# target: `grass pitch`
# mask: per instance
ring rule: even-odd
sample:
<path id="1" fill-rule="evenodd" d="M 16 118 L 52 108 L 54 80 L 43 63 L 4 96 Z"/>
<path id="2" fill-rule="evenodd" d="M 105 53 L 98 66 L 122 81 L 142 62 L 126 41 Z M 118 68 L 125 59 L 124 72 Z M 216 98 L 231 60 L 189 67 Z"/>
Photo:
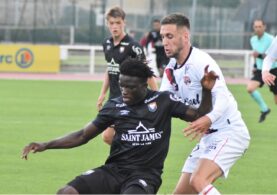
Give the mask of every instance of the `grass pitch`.
<path id="1" fill-rule="evenodd" d="M 36 154 L 30 154 L 28 161 L 21 160 L 21 152 L 24 146 L 32 141 L 46 141 L 79 129 L 96 116 L 96 101 L 100 92 L 101 82 L 59 81 L 36 81 L 14 80 L 0 80 L 1 95 L 0 100 L 0 146 L 1 150 L 0 167 L 0 194 L 53 194 L 61 187 L 76 176 L 85 171 L 103 164 L 109 152 L 109 147 L 103 143 L 100 136 L 83 146 L 69 150 L 51 150 Z M 258 107 L 247 93 L 244 85 L 231 85 L 230 88 L 237 100 L 238 104 L 252 137 L 250 147 L 245 156 L 237 162 L 231 171 L 227 180 L 219 179 L 215 184 L 222 193 L 243 194 L 277 194 L 277 164 L 277 121 L 277 110 L 271 94 L 265 86 L 261 91 L 272 111 L 264 123 L 258 124 L 259 111 Z M 182 130 L 186 125 L 186 123 L 174 118 L 173 123 L 170 150 L 165 163 L 163 178 L 163 183 L 159 191 L 160 195 L 171 193 L 178 180 L 184 160 L 195 144 L 183 137 Z"/>

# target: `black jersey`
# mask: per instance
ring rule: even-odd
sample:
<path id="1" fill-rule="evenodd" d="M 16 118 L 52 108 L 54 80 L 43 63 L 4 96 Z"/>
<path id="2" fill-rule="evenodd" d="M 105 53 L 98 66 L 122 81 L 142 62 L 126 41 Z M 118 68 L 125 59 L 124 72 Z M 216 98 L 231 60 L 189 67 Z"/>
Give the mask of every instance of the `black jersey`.
<path id="1" fill-rule="evenodd" d="M 127 34 L 121 41 L 118 45 L 114 46 L 113 40 L 112 37 L 105 40 L 104 41 L 103 45 L 103 49 L 107 63 L 108 68 L 108 72 L 110 89 L 110 94 L 109 99 L 115 98 L 120 96 L 121 94 L 118 82 L 119 80 L 119 67 L 122 62 L 129 57 L 138 57 L 145 58 L 145 56 L 142 47 Z"/>
<path id="2" fill-rule="evenodd" d="M 164 49 L 164 47 L 162 43 L 162 39 L 160 34 L 161 33 L 156 31 L 152 31 L 148 33 L 150 34 L 148 35 L 146 44 L 153 44 L 154 49 L 155 47 L 155 52 L 157 56 L 156 59 L 157 66 L 158 68 L 163 67 L 165 67 L 169 61 L 169 59 L 166 55 Z"/>
<path id="3" fill-rule="evenodd" d="M 169 146 L 169 140 L 171 132 L 171 118 L 173 117 L 184 118 L 188 107 L 184 104 L 173 94 L 169 92 L 159 92 L 148 90 L 145 100 L 138 104 L 132 106 L 128 106 L 123 102 L 122 97 L 115 98 L 108 101 L 93 122 L 95 126 L 102 130 L 106 129 L 109 125 L 114 124 L 115 131 L 116 131 L 114 139 L 111 146 L 110 154 L 105 164 L 115 164 L 120 167 L 130 169 L 137 169 L 135 170 L 144 169 L 153 170 L 160 175 L 162 172 L 164 161 L 167 155 Z"/>

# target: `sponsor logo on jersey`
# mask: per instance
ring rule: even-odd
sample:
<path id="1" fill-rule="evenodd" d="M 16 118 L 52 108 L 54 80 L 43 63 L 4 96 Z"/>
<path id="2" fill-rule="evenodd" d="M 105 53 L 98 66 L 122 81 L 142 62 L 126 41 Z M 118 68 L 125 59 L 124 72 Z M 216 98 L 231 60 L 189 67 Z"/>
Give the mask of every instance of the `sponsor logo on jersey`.
<path id="1" fill-rule="evenodd" d="M 131 144 L 135 146 L 138 145 L 151 145 L 153 142 L 162 138 L 162 131 L 158 132 L 156 132 L 155 128 L 148 128 L 140 121 L 138 125 L 135 129 L 128 130 L 127 133 L 123 133 L 121 136 L 121 140 L 127 142 L 131 142 Z"/>
<path id="2" fill-rule="evenodd" d="M 109 46 L 108 44 L 106 47 L 106 50 L 110 50 L 111 48 L 110 44 Z"/>
<path id="3" fill-rule="evenodd" d="M 185 98 L 184 101 L 184 103 L 188 105 L 193 105 L 191 106 L 195 105 L 199 105 L 200 103 L 200 95 L 197 93 L 195 98 L 189 99 L 190 98 Z"/>
<path id="4" fill-rule="evenodd" d="M 132 46 L 132 50 L 138 55 L 141 55 L 143 52 L 141 48 L 137 46 Z"/>
<path id="5" fill-rule="evenodd" d="M 120 44 L 124 46 L 127 46 L 131 43 L 125 42 L 121 42 Z"/>
<path id="6" fill-rule="evenodd" d="M 148 104 L 148 110 L 151 112 L 155 112 L 157 109 L 157 103 L 156 102 L 152 102 Z"/>
<path id="7" fill-rule="evenodd" d="M 120 115 L 128 115 L 130 111 L 128 110 L 120 110 Z"/>
<path id="8" fill-rule="evenodd" d="M 122 104 L 116 104 L 116 107 L 122 108 L 120 107 L 125 107 L 127 105 L 124 103 L 120 103 Z"/>
<path id="9" fill-rule="evenodd" d="M 145 99 L 144 103 L 146 104 L 155 99 L 159 96 L 158 94 L 154 96 L 153 96 L 148 99 Z"/>
<path id="10" fill-rule="evenodd" d="M 108 72 L 109 74 L 113 74 L 118 75 L 120 71 L 119 70 L 119 64 L 115 62 L 113 58 L 112 58 L 110 62 L 106 63 L 108 64 Z"/>

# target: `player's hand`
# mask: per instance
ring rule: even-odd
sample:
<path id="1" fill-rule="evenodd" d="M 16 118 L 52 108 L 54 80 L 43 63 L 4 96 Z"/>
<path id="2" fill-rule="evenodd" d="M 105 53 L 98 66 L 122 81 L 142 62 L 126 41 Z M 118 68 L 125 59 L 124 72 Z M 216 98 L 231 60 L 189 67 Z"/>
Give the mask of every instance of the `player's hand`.
<path id="1" fill-rule="evenodd" d="M 216 81 L 216 79 L 220 78 L 218 77 L 220 76 L 216 75 L 217 74 L 213 71 L 208 72 L 208 69 L 209 65 L 207 65 L 204 70 L 204 76 L 201 80 L 201 83 L 202 87 L 208 90 L 211 90 L 213 87 Z"/>
<path id="2" fill-rule="evenodd" d="M 275 85 L 275 82 L 276 76 L 272 74 L 268 71 L 263 71 L 262 74 L 262 78 L 264 82 L 265 83 L 270 86 L 273 85 Z"/>
<path id="3" fill-rule="evenodd" d="M 28 144 L 30 145 L 25 146 L 22 152 L 22 159 L 23 159 L 27 160 L 28 158 L 28 154 L 31 152 L 35 153 L 37 152 L 41 152 L 45 150 L 46 149 L 45 145 L 47 144 L 43 143 L 37 143 L 33 142 L 33 143 Z"/>
<path id="4" fill-rule="evenodd" d="M 190 140 L 199 139 L 203 136 L 210 127 L 212 123 L 211 122 L 210 118 L 207 116 L 203 116 L 190 123 L 189 122 L 189 126 L 183 130 L 185 136 L 187 137 L 191 136 Z"/>
<path id="5" fill-rule="evenodd" d="M 105 96 L 104 95 L 100 95 L 97 101 L 97 108 L 99 112 L 103 106 L 103 103 L 105 99 Z"/>

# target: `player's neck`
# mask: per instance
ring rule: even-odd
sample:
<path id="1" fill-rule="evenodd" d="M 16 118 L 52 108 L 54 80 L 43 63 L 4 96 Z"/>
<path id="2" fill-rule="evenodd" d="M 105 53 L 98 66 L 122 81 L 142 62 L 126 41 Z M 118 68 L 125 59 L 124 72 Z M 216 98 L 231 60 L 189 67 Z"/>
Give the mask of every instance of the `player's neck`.
<path id="1" fill-rule="evenodd" d="M 123 33 L 119 36 L 115 36 L 113 37 L 113 41 L 114 45 L 118 45 L 124 37 L 125 37 L 126 33 Z"/>
<path id="2" fill-rule="evenodd" d="M 189 44 L 185 46 L 179 53 L 179 54 L 176 59 L 178 65 L 182 65 L 188 57 L 189 53 L 190 55 L 190 51 L 191 45 Z"/>

